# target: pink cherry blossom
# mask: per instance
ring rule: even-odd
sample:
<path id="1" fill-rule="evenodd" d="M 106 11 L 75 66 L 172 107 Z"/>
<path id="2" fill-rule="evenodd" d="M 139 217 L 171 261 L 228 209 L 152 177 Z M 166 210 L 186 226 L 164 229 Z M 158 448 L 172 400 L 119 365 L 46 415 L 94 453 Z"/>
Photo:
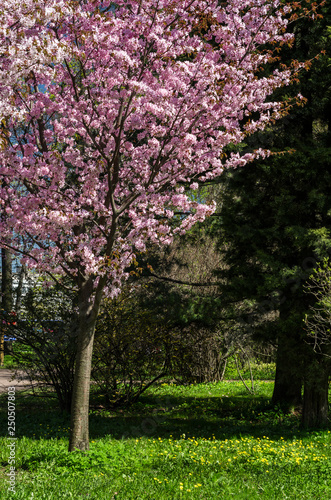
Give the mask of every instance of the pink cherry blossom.
<path id="1" fill-rule="evenodd" d="M 0 244 L 20 251 L 22 238 L 29 243 L 23 257 L 27 265 L 60 281 L 62 276 L 68 277 L 81 298 L 80 314 L 93 329 L 103 293 L 113 297 L 119 292 L 136 252 L 145 252 L 146 243 L 169 244 L 174 234 L 185 232 L 215 210 L 215 205 L 199 203 L 187 195 L 186 188 L 197 189 L 198 185 L 220 175 L 225 168 L 243 166 L 257 157 L 269 154 L 261 150 L 246 154 L 224 154 L 227 146 L 241 143 L 247 135 L 263 129 L 282 114 L 283 104 L 272 99 L 274 89 L 290 83 L 300 65 L 293 64 L 290 68 L 278 67 L 269 75 L 261 70 L 272 55 L 269 48 L 292 42 L 294 36 L 286 31 L 291 8 L 279 0 L 229 0 L 225 3 L 212 0 L 118 0 L 114 9 L 109 1 L 33 0 L 2 0 L 0 15 L 0 196 L 3 215 L 0 224 Z M 81 337 L 86 339 L 85 322 L 81 320 Z"/>

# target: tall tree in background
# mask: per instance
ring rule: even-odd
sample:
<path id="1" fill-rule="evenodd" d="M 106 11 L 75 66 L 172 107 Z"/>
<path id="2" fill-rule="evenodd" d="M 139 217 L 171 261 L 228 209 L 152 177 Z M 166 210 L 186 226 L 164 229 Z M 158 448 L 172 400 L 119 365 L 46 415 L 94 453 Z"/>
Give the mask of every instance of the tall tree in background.
<path id="1" fill-rule="evenodd" d="M 303 77 L 295 88 L 308 99 L 307 106 L 294 110 L 272 129 L 246 143 L 246 147 L 252 146 L 255 140 L 275 150 L 293 149 L 292 153 L 257 162 L 245 170 L 232 171 L 225 175 L 226 188 L 220 224 L 222 237 L 228 242 L 227 262 L 229 267 L 225 273 L 229 282 L 226 288 L 228 295 L 237 301 L 247 299 L 250 303 L 252 318 L 262 317 L 271 312 L 268 321 L 264 323 L 264 335 L 278 344 L 276 377 L 273 402 L 288 405 L 300 403 L 303 382 L 305 386 L 303 425 L 325 425 L 328 413 L 322 412 L 311 420 L 309 416 L 314 406 L 323 408 L 327 405 L 328 377 L 326 373 L 317 373 L 319 367 L 322 372 L 325 365 L 314 362 L 315 355 L 305 341 L 303 318 L 313 298 L 303 293 L 302 287 L 316 263 L 331 251 L 330 219 L 331 201 L 330 188 L 331 184 L 330 113 L 331 100 L 330 55 L 330 6 L 324 6 L 324 18 L 313 24 L 303 21 L 296 25 L 295 55 L 308 58 L 324 49 L 325 53 L 313 64 L 312 70 Z M 284 60 L 289 56 L 286 51 L 281 55 Z M 247 327 L 251 323 L 247 315 L 245 320 Z"/>
<path id="2" fill-rule="evenodd" d="M 6 326 L 9 315 L 12 311 L 13 307 L 13 285 L 12 281 L 13 277 L 12 270 L 12 255 L 10 251 L 4 247 L 0 247 L 1 255 L 1 295 L 0 318 L 0 366 L 3 366 L 4 362 L 5 346 L 5 338 Z M 2 208 L 1 219 L 5 222 L 6 216 L 4 206 Z M 4 141 L 0 141 L 0 149 L 5 148 Z M 2 185 L 6 185 L 4 180 Z"/>
<path id="3" fill-rule="evenodd" d="M 23 3 L 12 0 L 3 0 L 0 15 L 0 116 L 2 140 L 7 144 L 0 157 L 1 200 L 6 206 L 6 219 L 1 226 L 1 245 L 16 250 L 21 249 L 12 234 L 22 236 L 33 245 L 23 260 L 29 267 L 48 274 L 54 281 L 61 282 L 61 275 L 68 278 L 79 299 L 77 353 L 72 405 L 71 435 L 69 449 L 88 449 L 88 411 L 91 362 L 95 325 L 103 294 L 113 297 L 118 293 L 136 252 L 144 251 L 146 242 L 165 244 L 171 242 L 172 234 L 184 232 L 214 210 L 214 204 L 207 205 L 191 199 L 185 194 L 185 184 L 193 187 L 220 174 L 226 168 L 244 165 L 264 153 L 260 150 L 241 155 L 236 153 L 223 157 L 226 145 L 241 143 L 246 136 L 264 128 L 270 121 L 280 117 L 286 105 L 268 98 L 277 87 L 289 84 L 299 65 L 276 67 L 266 76 L 259 69 L 273 58 L 273 49 L 292 42 L 294 36 L 286 33 L 288 19 L 293 13 L 290 6 L 276 0 L 230 0 L 224 5 L 212 0 L 129 0 L 119 0 L 114 10 L 112 2 L 47 0 L 28 0 Z"/>
<path id="4" fill-rule="evenodd" d="M 12 312 L 13 306 L 13 298 L 12 275 L 12 257 L 11 252 L 7 249 L 1 247 L 1 311 L 2 309 L 1 319 L 2 319 L 0 327 L 0 365 L 3 366 L 4 362 L 4 338 L 6 330 L 5 324 L 7 319 L 11 316 L 8 315 Z"/>
<path id="5" fill-rule="evenodd" d="M 307 373 L 304 391 L 303 423 L 305 427 L 310 427 L 328 423 L 328 385 L 331 372 L 331 336 L 330 332 L 331 320 L 331 278 L 329 259 L 325 258 L 315 269 L 304 288 L 306 292 L 314 298 L 313 305 L 311 305 L 305 318 L 305 329 L 308 335 L 308 339 L 314 351 L 314 355 L 307 366 Z"/>

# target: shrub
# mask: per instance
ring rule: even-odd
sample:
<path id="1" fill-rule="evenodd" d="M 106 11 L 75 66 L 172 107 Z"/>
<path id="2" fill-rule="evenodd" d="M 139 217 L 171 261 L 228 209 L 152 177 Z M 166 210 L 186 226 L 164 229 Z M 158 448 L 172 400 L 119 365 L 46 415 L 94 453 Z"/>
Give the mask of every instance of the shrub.
<path id="1" fill-rule="evenodd" d="M 136 296 L 128 288 L 116 300 L 105 302 L 97 323 L 92 366 L 92 377 L 98 386 L 106 405 L 111 406 L 122 404 L 129 404 L 135 401 L 149 386 L 168 373 L 170 364 L 171 352 L 171 340 L 168 335 L 167 329 L 148 311 L 140 307 Z"/>
<path id="2" fill-rule="evenodd" d="M 173 346 L 171 360 L 171 373 L 177 380 L 183 383 L 194 383 L 213 382 L 221 380 L 222 374 L 221 372 L 223 357 L 224 340 L 218 331 L 195 322 L 193 322 L 185 326 L 175 328 L 172 332 L 172 340 Z"/>
<path id="3" fill-rule="evenodd" d="M 54 389 L 61 410 L 70 411 L 71 399 L 73 386 L 74 366 L 76 347 L 76 339 L 75 316 L 72 303 L 69 297 L 55 287 L 48 289 L 41 287 L 37 287 L 29 290 L 23 301 L 24 319 L 17 319 L 16 323 L 9 326 L 12 335 L 17 338 L 13 345 L 12 355 L 18 369 L 27 373 L 31 381 L 38 381 L 41 386 L 50 386 Z"/>

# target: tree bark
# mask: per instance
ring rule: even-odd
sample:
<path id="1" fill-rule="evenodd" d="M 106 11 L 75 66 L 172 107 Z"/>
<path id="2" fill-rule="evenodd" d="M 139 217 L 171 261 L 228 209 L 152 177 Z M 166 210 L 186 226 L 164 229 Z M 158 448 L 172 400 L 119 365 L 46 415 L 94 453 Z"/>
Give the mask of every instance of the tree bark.
<path id="1" fill-rule="evenodd" d="M 93 280 L 89 278 L 82 286 L 79 295 L 79 319 L 76 357 L 72 399 L 71 408 L 71 423 L 69 445 L 69 451 L 79 450 L 84 451 L 89 450 L 89 401 L 93 345 L 96 321 L 99 312 L 102 294 L 102 287 L 98 287 L 95 297 L 93 291 Z"/>
<path id="2" fill-rule="evenodd" d="M 2 324 L 0 327 L 0 366 L 3 366 L 4 364 L 4 328 Z"/>
<path id="3" fill-rule="evenodd" d="M 1 308 L 4 314 L 7 315 L 11 312 L 13 307 L 12 290 L 12 256 L 9 250 L 2 248 L 1 251 L 2 276 L 1 285 Z M 0 329 L 0 366 L 3 366 L 4 362 L 4 342 L 5 328 L 3 322 Z"/>
<path id="4" fill-rule="evenodd" d="M 24 280 L 26 273 L 25 265 L 21 263 L 21 267 L 19 271 L 18 278 L 18 282 L 15 295 L 16 295 L 15 300 L 15 310 L 17 314 L 19 314 L 21 305 L 22 295 Z"/>
<path id="5" fill-rule="evenodd" d="M 276 372 L 274 389 L 272 399 L 272 404 L 284 407 L 297 406 L 302 403 L 302 398 L 301 391 L 302 387 L 301 360 L 300 351 L 297 340 L 289 335 L 288 337 L 280 336 L 278 342 L 276 364 Z"/>
<path id="6" fill-rule="evenodd" d="M 328 358 L 323 359 L 316 359 L 312 360 L 308 369 L 304 382 L 304 397 L 302 419 L 302 426 L 305 428 L 322 428 L 328 426 L 328 390 L 330 370 L 330 362 Z"/>

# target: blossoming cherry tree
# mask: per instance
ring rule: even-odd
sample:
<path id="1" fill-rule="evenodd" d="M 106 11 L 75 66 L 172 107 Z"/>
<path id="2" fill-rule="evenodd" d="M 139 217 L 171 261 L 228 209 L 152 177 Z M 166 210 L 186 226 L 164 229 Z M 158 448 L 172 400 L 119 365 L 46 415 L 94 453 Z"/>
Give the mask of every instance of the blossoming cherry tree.
<path id="1" fill-rule="evenodd" d="M 176 233 L 182 233 L 214 211 L 214 205 L 197 202 L 186 194 L 186 187 L 194 189 L 203 182 L 219 176 L 225 168 L 241 166 L 266 153 L 260 150 L 243 154 L 226 152 L 227 146 L 241 143 L 247 135 L 263 129 L 283 114 L 283 104 L 271 99 L 274 89 L 290 83 L 299 65 L 288 68 L 278 66 L 275 57 L 272 72 L 263 70 L 273 56 L 273 49 L 292 42 L 293 36 L 286 32 L 288 21 L 293 12 L 290 5 L 278 0 L 229 0 L 225 2 L 210 0 L 119 0 L 115 3 L 87 0 L 3 0 L 0 15 L 0 187 L 2 213 L 0 245 L 23 254 L 22 258 L 27 265 L 61 283 L 64 276 L 79 297 L 79 319 L 70 444 L 68 449 L 89 449 L 88 414 L 91 362 L 95 324 L 103 295 L 114 297 L 120 290 L 136 252 L 144 252 L 147 242 L 169 244 Z M 23 253 L 20 244 L 21 238 L 30 243 Z"/>

